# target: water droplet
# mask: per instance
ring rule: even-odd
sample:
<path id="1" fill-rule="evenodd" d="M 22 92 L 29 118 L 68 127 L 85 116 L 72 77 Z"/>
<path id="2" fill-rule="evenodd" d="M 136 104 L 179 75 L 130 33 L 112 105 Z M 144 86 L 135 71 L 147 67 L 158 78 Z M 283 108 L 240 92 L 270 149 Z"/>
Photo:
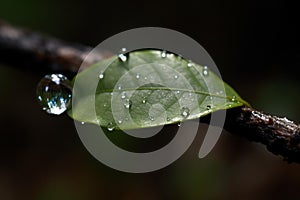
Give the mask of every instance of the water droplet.
<path id="1" fill-rule="evenodd" d="M 167 52 L 165 50 L 161 52 L 161 56 L 162 58 L 166 58 L 167 54 Z"/>
<path id="2" fill-rule="evenodd" d="M 105 103 L 104 102 L 103 107 L 107 107 L 107 104 Z"/>
<path id="3" fill-rule="evenodd" d="M 128 58 L 128 54 L 120 54 L 118 55 L 119 59 L 123 62 L 126 62 Z"/>
<path id="4" fill-rule="evenodd" d="M 204 65 L 202 73 L 204 77 L 205 76 L 208 76 L 209 73 L 208 68 L 209 67 L 205 66 Z"/>
<path id="5" fill-rule="evenodd" d="M 153 121 L 156 119 L 152 116 L 149 116 L 149 118 L 152 122 Z"/>
<path id="6" fill-rule="evenodd" d="M 122 88 L 120 84 L 117 88 L 119 90 L 123 89 Z"/>
<path id="7" fill-rule="evenodd" d="M 140 74 L 138 72 L 136 75 L 136 79 L 139 79 L 140 78 Z"/>
<path id="8" fill-rule="evenodd" d="M 167 120 L 168 121 L 172 120 L 168 117 Z"/>
<path id="9" fill-rule="evenodd" d="M 110 95 L 113 96 L 113 92 L 111 92 Z"/>
<path id="10" fill-rule="evenodd" d="M 237 101 L 236 96 L 232 96 L 231 100 L 232 102 L 236 102 Z"/>
<path id="11" fill-rule="evenodd" d="M 144 78 L 146 81 L 148 79 L 146 75 Z"/>
<path id="12" fill-rule="evenodd" d="M 69 80 L 63 75 L 59 74 L 50 74 L 52 75 L 47 75 L 38 83 L 37 90 L 37 97 L 42 108 L 44 110 L 48 113 L 51 114 L 59 115 L 66 111 L 70 106 L 71 102 L 72 92 L 71 84 Z"/>
<path id="13" fill-rule="evenodd" d="M 104 74 L 102 72 L 99 74 L 99 78 L 102 79 L 104 78 Z"/>
<path id="14" fill-rule="evenodd" d="M 146 102 L 146 98 L 143 98 L 142 103 L 145 104 Z"/>
<path id="15" fill-rule="evenodd" d="M 187 65 L 188 67 L 192 67 L 193 65 L 190 61 Z"/>
<path id="16" fill-rule="evenodd" d="M 122 119 L 118 120 L 118 124 L 122 124 L 122 120 L 120 120 Z"/>
<path id="17" fill-rule="evenodd" d="M 178 90 L 177 89 L 176 94 L 180 94 L 180 91 Z"/>
<path id="18" fill-rule="evenodd" d="M 186 118 L 187 117 L 190 115 L 190 109 L 186 107 L 182 107 L 181 109 L 181 113 L 182 117 Z"/>
<path id="19" fill-rule="evenodd" d="M 128 99 L 126 99 L 124 103 L 124 107 L 127 109 L 130 109 L 132 104 L 132 102 Z"/>
<path id="20" fill-rule="evenodd" d="M 181 126 L 181 122 L 180 121 L 177 125 L 179 128 Z"/>
<path id="21" fill-rule="evenodd" d="M 84 123 L 86 122 L 81 122 L 82 125 L 86 124 Z"/>
<path id="22" fill-rule="evenodd" d="M 175 75 L 174 78 L 177 79 L 178 79 L 178 75 Z"/>
<path id="23" fill-rule="evenodd" d="M 121 99 L 125 99 L 126 97 L 126 92 L 122 92 L 121 95 Z"/>
<path id="24" fill-rule="evenodd" d="M 122 52 L 126 52 L 127 50 L 124 46 L 121 50 Z"/>
<path id="25" fill-rule="evenodd" d="M 211 105 L 207 105 L 206 108 L 207 110 L 211 110 Z"/>
<path id="26" fill-rule="evenodd" d="M 107 125 L 107 130 L 109 131 L 113 131 L 115 128 L 115 124 L 113 122 L 109 122 Z"/>

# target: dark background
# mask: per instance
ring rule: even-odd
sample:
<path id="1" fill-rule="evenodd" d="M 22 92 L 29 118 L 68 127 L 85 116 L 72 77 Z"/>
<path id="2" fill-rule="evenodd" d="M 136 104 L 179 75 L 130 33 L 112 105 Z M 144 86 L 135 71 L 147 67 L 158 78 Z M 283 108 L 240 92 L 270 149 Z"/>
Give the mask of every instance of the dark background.
<path id="1" fill-rule="evenodd" d="M 73 121 L 66 116 L 55 117 L 47 115 L 41 111 L 35 96 L 35 88 L 42 75 L 25 69 L 0 65 L 0 106 L 0 199 L 7 200 L 21 199 L 40 200 L 60 199 L 64 200 L 99 199 L 270 199 L 294 199 L 299 196 L 300 182 L 300 164 L 288 164 L 270 153 L 260 144 L 252 143 L 224 131 L 217 145 L 207 157 L 201 160 L 196 157 L 199 146 L 196 142 L 184 156 L 170 166 L 159 171 L 145 174 L 129 174 L 115 171 L 101 164 L 90 155 L 81 143 L 73 125 Z M 300 121 L 299 69 L 300 65 L 299 30 L 298 7 L 287 1 L 224 1 L 218 0 L 196 1 L 102 1 L 32 0 L 24 1 L 0 0 L 0 18 L 13 24 L 42 32 L 65 40 L 94 46 L 110 36 L 132 28 L 148 26 L 156 26 L 174 29 L 191 37 L 200 43 L 210 54 L 216 63 L 225 81 L 238 91 L 240 95 L 256 108 L 275 115 L 288 117 L 296 122 Z"/>

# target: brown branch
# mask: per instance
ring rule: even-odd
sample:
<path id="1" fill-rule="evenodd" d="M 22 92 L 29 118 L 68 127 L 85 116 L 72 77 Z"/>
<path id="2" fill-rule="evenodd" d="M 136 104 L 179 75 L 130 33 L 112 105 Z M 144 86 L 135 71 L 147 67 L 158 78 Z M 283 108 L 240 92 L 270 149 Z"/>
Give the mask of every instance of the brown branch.
<path id="1" fill-rule="evenodd" d="M 245 137 L 252 141 L 259 142 L 266 145 L 268 150 L 276 155 L 281 155 L 289 162 L 296 162 L 300 163 L 300 126 L 294 122 L 289 120 L 286 117 L 282 118 L 266 114 L 262 112 L 246 107 L 238 107 L 240 108 L 230 109 L 227 116 L 225 124 L 225 129 L 234 134 L 240 135 Z"/>
<path id="2" fill-rule="evenodd" d="M 36 71 L 44 71 L 48 73 L 57 71 L 71 73 L 76 73 L 83 60 L 92 48 L 91 47 L 75 44 L 67 43 L 63 41 L 26 30 L 17 28 L 0 21 L 0 62 L 21 67 Z M 252 141 L 259 142 L 266 145 L 270 152 L 281 155 L 290 162 L 296 162 L 300 163 L 300 126 L 287 119 L 269 115 L 263 113 L 247 107 L 241 107 L 227 110 L 227 116 L 224 128 L 234 134 L 243 136 Z M 110 56 L 110 54 L 105 52 L 100 52 L 85 63 L 89 65 L 97 61 Z"/>

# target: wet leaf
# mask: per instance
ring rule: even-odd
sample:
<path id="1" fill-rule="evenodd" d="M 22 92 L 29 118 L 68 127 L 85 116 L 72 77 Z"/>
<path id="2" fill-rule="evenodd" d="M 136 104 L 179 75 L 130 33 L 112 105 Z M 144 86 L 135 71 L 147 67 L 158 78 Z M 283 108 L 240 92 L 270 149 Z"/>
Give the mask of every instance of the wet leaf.
<path id="1" fill-rule="evenodd" d="M 112 129 L 133 129 L 151 127 L 168 124 L 177 123 L 186 120 L 195 119 L 221 109 L 227 109 L 244 105 L 248 105 L 234 90 L 215 75 L 208 67 L 199 65 L 188 61 L 174 54 L 158 50 L 141 50 L 118 56 L 112 57 L 95 64 L 77 75 L 73 80 L 74 86 L 73 90 L 74 96 L 72 109 L 68 113 L 72 118 L 79 121 L 97 124 Z"/>

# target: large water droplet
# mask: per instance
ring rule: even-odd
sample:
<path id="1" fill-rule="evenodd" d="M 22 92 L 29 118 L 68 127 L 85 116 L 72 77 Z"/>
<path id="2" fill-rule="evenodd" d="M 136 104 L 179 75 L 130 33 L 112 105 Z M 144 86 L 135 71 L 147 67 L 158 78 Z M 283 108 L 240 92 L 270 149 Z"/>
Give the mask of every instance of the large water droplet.
<path id="1" fill-rule="evenodd" d="M 205 66 L 204 65 L 202 73 L 204 77 L 205 76 L 208 76 L 209 74 L 208 68 L 209 67 Z"/>
<path id="2" fill-rule="evenodd" d="M 107 130 L 109 131 L 113 131 L 115 128 L 115 124 L 113 122 L 109 122 L 107 125 Z"/>
<path id="3" fill-rule="evenodd" d="M 181 109 L 181 113 L 182 117 L 186 118 L 187 117 L 190 115 L 190 109 L 186 107 L 182 107 Z"/>
<path id="4" fill-rule="evenodd" d="M 66 111 L 70 106 L 71 99 L 72 95 L 72 89 L 70 81 L 64 75 L 58 74 L 50 74 L 52 75 L 47 75 L 38 83 L 37 90 L 37 97 L 42 108 L 44 110 L 48 113 L 51 114 L 59 115 Z"/>

